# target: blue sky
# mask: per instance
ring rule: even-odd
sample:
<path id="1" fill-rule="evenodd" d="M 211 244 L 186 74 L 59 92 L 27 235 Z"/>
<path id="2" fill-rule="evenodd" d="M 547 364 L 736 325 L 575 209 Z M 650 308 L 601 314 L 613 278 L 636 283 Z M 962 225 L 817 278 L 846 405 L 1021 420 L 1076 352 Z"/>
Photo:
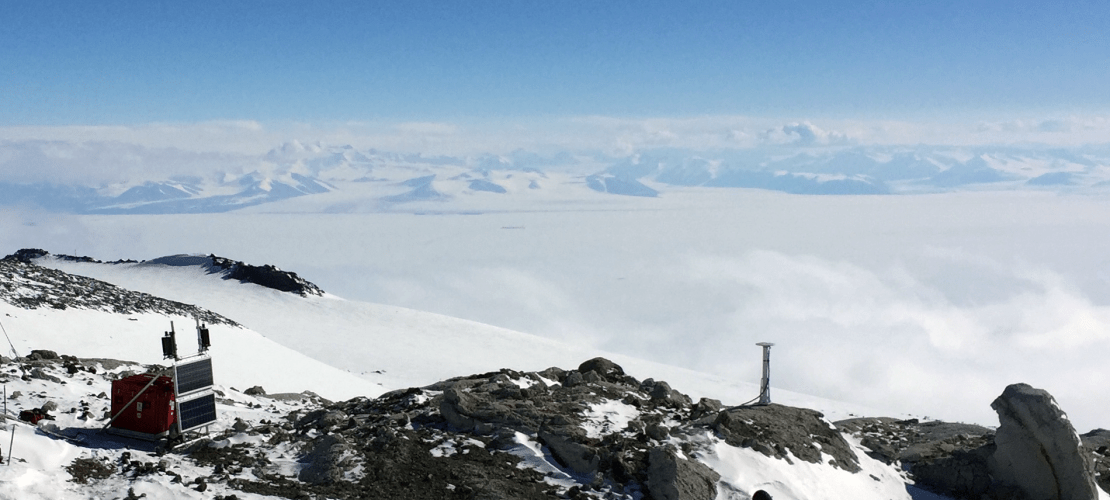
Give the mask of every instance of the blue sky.
<path id="1" fill-rule="evenodd" d="M 0 8 L 0 126 L 131 124 L 220 120 L 335 122 L 366 120 L 424 121 L 568 116 L 667 117 L 730 115 L 819 118 L 914 119 L 959 115 L 1008 116 L 1105 112 L 1110 106 L 1110 2 L 984 2 L 560 2 L 232 2 L 49 2 L 9 1 Z"/>

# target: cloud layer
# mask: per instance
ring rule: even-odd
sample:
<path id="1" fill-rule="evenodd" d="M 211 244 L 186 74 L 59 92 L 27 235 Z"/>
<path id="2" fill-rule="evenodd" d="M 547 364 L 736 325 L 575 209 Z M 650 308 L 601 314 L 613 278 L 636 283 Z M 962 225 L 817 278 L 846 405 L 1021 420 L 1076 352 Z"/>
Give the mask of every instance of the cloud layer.
<path id="1" fill-rule="evenodd" d="M 737 116 L 710 116 L 679 118 L 637 118 L 598 116 L 564 118 L 443 122 L 262 123 L 251 121 L 180 123 L 157 123 L 127 126 L 0 127 L 0 180 L 25 180 L 36 176 L 70 180 L 113 179 L 152 172 L 168 172 L 195 175 L 206 169 L 235 170 L 243 161 L 255 161 L 280 144 L 296 141 L 306 144 L 344 145 L 413 154 L 477 157 L 490 154 L 507 156 L 522 151 L 547 155 L 577 153 L 627 157 L 644 150 L 671 148 L 706 151 L 772 148 L 833 148 L 851 145 L 1014 145 L 1073 146 L 1110 143 L 1110 118 L 1103 116 L 1076 116 L 999 120 L 976 120 L 945 122 L 915 122 L 874 120 L 804 119 L 799 120 Z"/>

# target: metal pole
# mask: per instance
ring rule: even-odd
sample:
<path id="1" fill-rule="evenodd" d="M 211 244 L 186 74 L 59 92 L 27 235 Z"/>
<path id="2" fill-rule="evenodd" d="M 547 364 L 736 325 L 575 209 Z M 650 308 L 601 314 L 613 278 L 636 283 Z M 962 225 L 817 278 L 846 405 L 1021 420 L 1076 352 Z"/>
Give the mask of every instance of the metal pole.
<path id="1" fill-rule="evenodd" d="M 8 458 L 7 465 L 10 466 L 12 456 L 12 452 L 14 444 L 14 436 L 16 428 L 13 422 L 11 426 L 11 436 L 10 440 Z"/>
<path id="2" fill-rule="evenodd" d="M 763 369 L 759 399 L 758 404 L 763 405 L 771 404 L 770 391 L 770 349 L 774 344 L 772 343 L 762 342 L 756 344 L 763 348 Z"/>
<path id="3" fill-rule="evenodd" d="M 0 331 L 4 331 L 3 332 L 9 344 L 11 351 L 13 355 L 13 363 L 15 358 L 19 357 L 10 339 L 10 337 L 1 323 L 0 324 Z"/>

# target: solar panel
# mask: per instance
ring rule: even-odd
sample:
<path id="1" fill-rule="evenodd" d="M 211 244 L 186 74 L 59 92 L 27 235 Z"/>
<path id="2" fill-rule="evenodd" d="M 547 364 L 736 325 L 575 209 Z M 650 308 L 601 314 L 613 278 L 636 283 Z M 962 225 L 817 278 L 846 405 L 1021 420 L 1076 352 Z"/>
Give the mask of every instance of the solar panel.
<path id="1" fill-rule="evenodd" d="M 179 407 L 180 431 L 184 432 L 194 428 L 214 422 L 217 418 L 216 413 L 215 398 L 214 394 L 209 394 L 195 399 L 179 403 Z"/>
<path id="2" fill-rule="evenodd" d="M 181 364 L 176 366 L 176 372 L 177 394 L 182 395 L 199 390 L 211 387 L 213 383 L 212 366 L 210 358 L 206 358 L 187 364 Z"/>

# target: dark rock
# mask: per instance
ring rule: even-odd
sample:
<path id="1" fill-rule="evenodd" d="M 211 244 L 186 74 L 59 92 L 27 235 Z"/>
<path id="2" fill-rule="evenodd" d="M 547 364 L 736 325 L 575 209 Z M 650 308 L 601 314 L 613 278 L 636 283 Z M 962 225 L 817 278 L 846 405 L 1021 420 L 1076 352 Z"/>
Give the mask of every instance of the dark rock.
<path id="1" fill-rule="evenodd" d="M 670 435 L 670 429 L 662 424 L 654 423 L 647 426 L 645 433 L 652 439 L 661 441 L 667 439 Z"/>
<path id="2" fill-rule="evenodd" d="M 691 399 L 687 396 L 678 391 L 671 388 L 667 382 L 659 381 L 653 384 L 651 389 L 650 396 L 652 401 L 658 404 L 672 408 L 683 408 L 691 405 Z"/>
<path id="3" fill-rule="evenodd" d="M 614 362 L 602 357 L 597 357 L 582 363 L 578 368 L 578 372 L 585 374 L 591 372 L 596 373 L 606 380 L 612 382 L 616 382 L 621 381 L 625 374 L 622 368 Z"/>
<path id="4" fill-rule="evenodd" d="M 1000 424 L 995 437 L 996 450 L 992 457 L 991 468 L 1000 483 L 1014 486 L 1032 500 L 1088 500 L 1098 498 L 1091 458 L 1083 452 L 1080 440 L 1072 425 L 1049 393 L 1025 384 L 1012 384 L 990 405 L 999 415 Z"/>
<path id="5" fill-rule="evenodd" d="M 257 396 L 262 396 L 266 395 L 266 391 L 260 386 L 254 386 L 244 391 L 244 394 L 248 395 Z"/>
<path id="6" fill-rule="evenodd" d="M 691 419 L 696 420 L 708 415 L 715 415 L 724 408 L 720 400 L 706 398 L 702 398 L 691 407 Z"/>
<path id="7" fill-rule="evenodd" d="M 567 372 L 562 382 L 565 387 L 574 387 L 582 385 L 586 382 L 581 372 L 571 370 L 571 371 Z"/>
<path id="8" fill-rule="evenodd" d="M 714 500 L 717 496 L 716 485 L 720 478 L 719 474 L 703 464 L 678 457 L 674 450 L 664 447 L 657 447 L 650 450 L 646 487 L 654 500 Z"/>
<path id="9" fill-rule="evenodd" d="M 59 355 L 55 352 L 50 350 L 32 350 L 27 359 L 34 360 L 56 360 L 60 359 Z"/>

